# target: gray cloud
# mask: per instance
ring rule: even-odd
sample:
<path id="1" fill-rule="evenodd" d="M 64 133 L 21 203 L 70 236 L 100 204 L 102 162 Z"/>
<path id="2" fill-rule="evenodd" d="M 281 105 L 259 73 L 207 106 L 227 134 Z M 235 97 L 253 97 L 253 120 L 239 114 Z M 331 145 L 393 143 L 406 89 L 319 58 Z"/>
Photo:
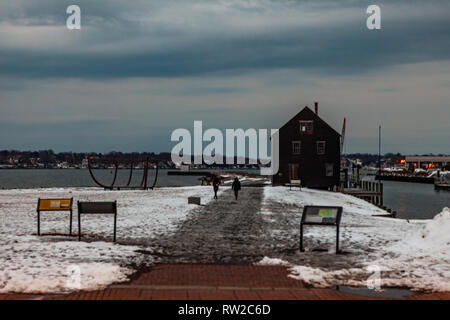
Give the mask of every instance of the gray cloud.
<path id="1" fill-rule="evenodd" d="M 446 1 L 377 1 L 382 9 L 382 31 L 369 31 L 365 26 L 366 8 L 373 1 L 217 0 L 89 1 L 77 0 L 82 10 L 82 31 L 70 31 L 65 28 L 65 8 L 74 1 L 42 0 L 38 2 L 19 0 L 13 2 L 0 0 L 0 137 L 0 148 L 35 148 L 48 147 L 62 150 L 107 151 L 111 149 L 165 151 L 170 150 L 170 131 L 179 127 L 191 128 L 193 120 L 204 120 L 207 127 L 255 127 L 268 128 L 279 127 L 302 107 L 319 99 L 322 115 L 339 131 L 344 115 L 349 121 L 347 151 L 376 151 L 372 144 L 378 123 L 382 123 L 386 139 L 386 151 L 423 152 L 442 152 L 449 149 L 448 77 L 450 56 L 450 3 Z M 420 134 L 420 146 L 416 143 L 414 134 Z"/>
<path id="2" fill-rule="evenodd" d="M 0 67 L 4 74 L 26 77 L 73 77 L 86 78 L 137 77 L 177 77 L 215 73 L 246 72 L 250 70 L 289 68 L 308 68 L 324 73 L 339 73 L 343 74 L 367 72 L 374 68 L 388 68 L 393 65 L 405 63 L 446 60 L 450 55 L 450 22 L 446 10 L 437 10 L 437 6 L 450 7 L 444 3 L 435 1 L 422 5 L 420 14 L 402 1 L 385 3 L 383 12 L 383 30 L 371 33 L 365 26 L 365 6 L 360 2 L 346 0 L 344 8 L 329 3 L 313 6 L 311 1 L 250 1 L 246 8 L 241 1 L 152 2 L 151 6 L 143 2 L 125 4 L 114 1 L 106 6 L 103 1 L 79 2 L 86 17 L 81 31 L 69 31 L 64 29 L 64 6 L 62 2 L 44 1 L 43 5 L 30 5 L 22 3 L 22 10 L 11 10 L 21 12 L 5 17 L 9 24 L 14 22 L 14 17 L 28 21 L 54 24 L 54 30 L 50 28 L 48 36 L 55 37 L 54 44 L 42 47 L 36 38 L 31 50 L 24 50 L 20 42 L 24 36 L 12 26 L 11 33 L 19 33 L 18 39 L 0 46 Z M 33 31 L 34 25 L 28 25 L 30 35 L 45 36 L 46 30 Z M 316 6 L 322 10 L 308 15 Z M 282 18 L 283 13 L 287 15 L 286 23 Z M 216 25 L 212 24 L 215 16 L 218 21 Z M 189 12 L 183 13 L 183 7 Z"/>

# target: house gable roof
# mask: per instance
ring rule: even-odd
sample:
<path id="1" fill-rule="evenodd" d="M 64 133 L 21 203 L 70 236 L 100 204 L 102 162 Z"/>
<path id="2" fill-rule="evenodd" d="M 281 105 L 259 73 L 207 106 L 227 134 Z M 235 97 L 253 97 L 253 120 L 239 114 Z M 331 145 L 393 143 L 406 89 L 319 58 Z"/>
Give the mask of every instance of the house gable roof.
<path id="1" fill-rule="evenodd" d="M 280 131 L 289 124 L 293 121 L 302 119 L 304 115 L 309 114 L 311 119 L 312 119 L 321 123 L 328 128 L 337 135 L 341 136 L 338 132 L 320 117 L 313 111 L 307 106 L 306 106 L 280 128 Z"/>

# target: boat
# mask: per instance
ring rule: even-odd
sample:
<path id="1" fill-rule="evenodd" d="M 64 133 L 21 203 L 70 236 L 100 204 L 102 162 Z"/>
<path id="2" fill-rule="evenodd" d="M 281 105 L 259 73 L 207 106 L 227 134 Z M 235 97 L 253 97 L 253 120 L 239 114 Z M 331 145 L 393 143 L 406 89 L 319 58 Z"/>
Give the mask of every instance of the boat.
<path id="1" fill-rule="evenodd" d="M 450 190 L 450 172 L 440 172 L 438 171 L 435 177 L 434 183 L 435 189 L 436 190 Z"/>

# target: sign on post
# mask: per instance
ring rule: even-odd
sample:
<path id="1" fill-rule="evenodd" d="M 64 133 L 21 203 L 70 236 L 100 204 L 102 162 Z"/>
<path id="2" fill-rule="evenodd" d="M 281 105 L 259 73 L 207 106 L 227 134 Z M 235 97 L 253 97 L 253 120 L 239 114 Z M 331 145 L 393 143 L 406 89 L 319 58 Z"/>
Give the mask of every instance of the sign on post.
<path id="1" fill-rule="evenodd" d="M 44 211 L 70 211 L 70 228 L 69 226 L 70 236 L 72 233 L 72 210 L 73 198 L 55 199 L 40 199 L 39 197 L 37 207 L 37 235 L 40 235 L 40 213 Z"/>
<path id="2" fill-rule="evenodd" d="M 81 214 L 114 214 L 114 228 L 113 241 L 116 242 L 117 208 L 117 201 L 111 202 L 82 202 L 78 201 L 78 240 L 81 241 Z"/>
<path id="3" fill-rule="evenodd" d="M 300 225 L 300 251 L 304 252 L 303 241 L 303 225 L 328 226 L 336 226 L 336 253 L 340 253 L 339 246 L 339 232 L 341 217 L 343 209 L 342 207 L 330 206 L 305 206 L 304 208 Z"/>

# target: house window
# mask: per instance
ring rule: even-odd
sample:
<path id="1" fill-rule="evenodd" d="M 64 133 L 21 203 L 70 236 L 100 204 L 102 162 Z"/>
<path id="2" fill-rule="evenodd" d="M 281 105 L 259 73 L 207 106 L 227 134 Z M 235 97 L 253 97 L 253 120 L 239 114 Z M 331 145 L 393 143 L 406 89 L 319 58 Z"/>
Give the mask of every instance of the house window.
<path id="1" fill-rule="evenodd" d="M 300 123 L 300 134 L 312 134 L 313 132 L 313 121 L 311 120 L 309 121 L 299 121 Z"/>
<path id="2" fill-rule="evenodd" d="M 301 154 L 301 141 L 293 141 L 292 144 L 292 153 L 293 155 L 297 155 Z"/>
<path id="3" fill-rule="evenodd" d="M 317 154 L 320 155 L 324 155 L 325 153 L 326 146 L 326 142 L 324 141 L 317 141 Z"/>
<path id="4" fill-rule="evenodd" d="M 327 177 L 332 177 L 334 174 L 334 164 L 332 163 L 326 163 L 325 166 L 325 173 Z"/>

